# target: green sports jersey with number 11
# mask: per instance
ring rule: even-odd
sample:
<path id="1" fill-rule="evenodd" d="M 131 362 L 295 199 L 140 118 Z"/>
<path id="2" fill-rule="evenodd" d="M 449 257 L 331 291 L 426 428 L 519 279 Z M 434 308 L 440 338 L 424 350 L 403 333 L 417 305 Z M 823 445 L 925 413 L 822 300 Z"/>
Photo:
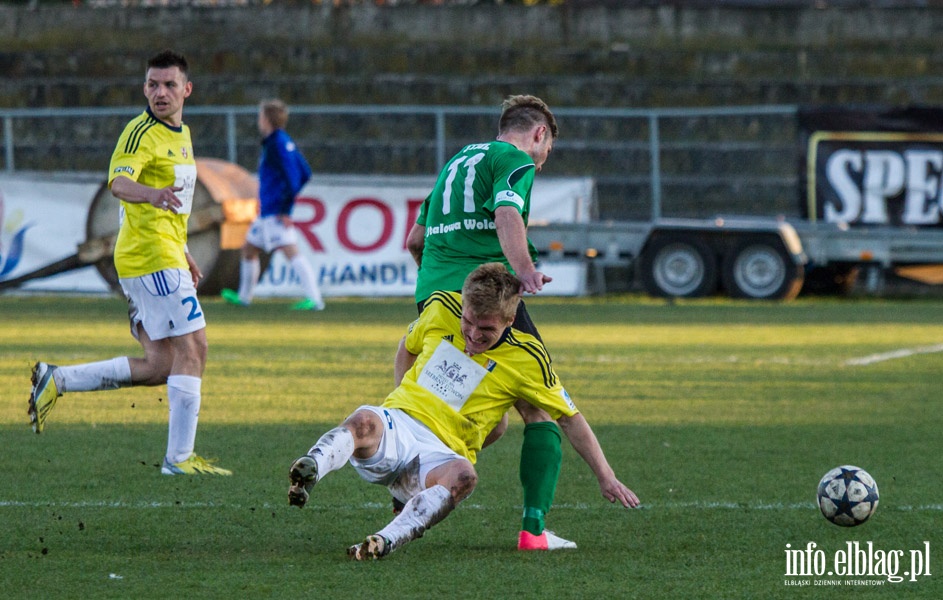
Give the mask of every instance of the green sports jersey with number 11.
<path id="1" fill-rule="evenodd" d="M 452 158 L 439 175 L 434 188 L 421 207 L 417 222 L 426 228 L 422 262 L 418 273 L 415 295 L 417 302 L 423 302 L 436 290 L 457 291 L 461 289 L 467 274 L 485 262 L 502 262 L 510 268 L 499 243 L 494 222 L 494 210 L 501 206 L 512 206 L 521 214 L 526 227 L 528 221 L 535 166 L 529 155 L 506 142 L 493 142 L 468 145 Z M 536 249 L 528 242 L 532 259 L 536 259 Z"/>

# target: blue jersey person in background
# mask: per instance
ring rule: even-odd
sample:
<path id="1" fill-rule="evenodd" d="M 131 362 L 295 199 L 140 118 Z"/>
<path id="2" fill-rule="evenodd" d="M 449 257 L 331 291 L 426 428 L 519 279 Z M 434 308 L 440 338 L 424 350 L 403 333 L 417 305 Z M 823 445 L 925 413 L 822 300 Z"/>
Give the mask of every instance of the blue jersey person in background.
<path id="1" fill-rule="evenodd" d="M 259 255 L 261 251 L 270 253 L 281 250 L 304 287 L 305 298 L 291 307 L 296 310 L 321 310 L 325 307 L 314 271 L 306 259 L 299 254 L 297 246 L 297 235 L 290 216 L 296 197 L 312 175 L 310 166 L 285 129 L 288 119 L 288 107 L 281 100 L 266 100 L 259 105 L 258 128 L 263 140 L 258 172 L 259 184 L 260 214 L 250 227 L 241 251 L 239 291 L 224 289 L 221 296 L 232 304 L 246 306 L 251 303 L 261 272 Z"/>

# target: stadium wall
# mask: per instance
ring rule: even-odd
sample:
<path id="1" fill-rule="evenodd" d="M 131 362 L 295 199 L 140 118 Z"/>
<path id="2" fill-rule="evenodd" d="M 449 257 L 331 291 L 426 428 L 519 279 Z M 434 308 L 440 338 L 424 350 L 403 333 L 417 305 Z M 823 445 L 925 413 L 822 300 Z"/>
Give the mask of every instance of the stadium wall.
<path id="1" fill-rule="evenodd" d="M 118 7 L 0 5 L 0 107 L 137 105 L 142 62 L 158 47 L 174 46 L 191 56 L 202 104 L 253 104 L 263 96 L 278 95 L 293 103 L 424 104 L 494 104 L 510 91 L 528 89 L 558 106 L 704 106 L 734 104 L 851 102 L 936 103 L 943 101 L 939 75 L 943 57 L 936 35 L 943 25 L 943 7 L 872 6 L 817 8 L 796 3 L 762 7 L 650 4 L 642 6 L 384 6 L 272 5 L 267 6 L 126 8 Z"/>

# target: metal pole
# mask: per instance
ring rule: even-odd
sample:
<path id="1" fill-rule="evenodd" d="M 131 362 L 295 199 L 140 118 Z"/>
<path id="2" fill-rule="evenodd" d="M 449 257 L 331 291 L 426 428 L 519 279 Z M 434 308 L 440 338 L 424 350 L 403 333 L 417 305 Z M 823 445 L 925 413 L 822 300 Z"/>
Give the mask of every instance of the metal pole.
<path id="1" fill-rule="evenodd" d="M 5 165 L 5 170 L 11 174 L 15 171 L 14 162 L 13 133 L 12 116 L 8 115 L 4 117 L 4 143 Z"/>
<path id="2" fill-rule="evenodd" d="M 237 145 L 236 122 L 234 110 L 230 109 L 226 113 L 227 140 L 229 163 L 238 164 L 237 157 Z"/>
<path id="3" fill-rule="evenodd" d="M 445 128 L 445 113 L 440 109 L 435 111 L 436 139 L 436 158 L 437 172 L 442 170 L 445 164 L 446 159 L 445 150 L 446 143 Z"/>
<path id="4" fill-rule="evenodd" d="M 661 217 L 661 191 L 660 154 L 659 127 L 658 115 L 652 111 L 649 116 L 649 138 L 650 160 L 652 211 L 651 217 L 654 222 Z"/>

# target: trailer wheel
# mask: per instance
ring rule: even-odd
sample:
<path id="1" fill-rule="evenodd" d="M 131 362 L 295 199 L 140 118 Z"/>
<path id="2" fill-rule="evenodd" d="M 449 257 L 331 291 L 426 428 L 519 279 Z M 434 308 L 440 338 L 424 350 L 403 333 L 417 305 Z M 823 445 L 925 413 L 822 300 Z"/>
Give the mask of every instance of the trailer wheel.
<path id="1" fill-rule="evenodd" d="M 718 273 L 716 257 L 709 247 L 699 239 L 685 236 L 668 235 L 655 238 L 642 255 L 640 269 L 643 284 L 648 294 L 659 297 L 700 297 L 716 292 Z"/>
<path id="2" fill-rule="evenodd" d="M 731 297 L 754 299 L 787 300 L 794 299 L 802 287 L 804 268 L 795 262 L 778 240 L 753 236 L 745 239 L 733 246 L 724 257 L 722 269 L 723 287 Z"/>

